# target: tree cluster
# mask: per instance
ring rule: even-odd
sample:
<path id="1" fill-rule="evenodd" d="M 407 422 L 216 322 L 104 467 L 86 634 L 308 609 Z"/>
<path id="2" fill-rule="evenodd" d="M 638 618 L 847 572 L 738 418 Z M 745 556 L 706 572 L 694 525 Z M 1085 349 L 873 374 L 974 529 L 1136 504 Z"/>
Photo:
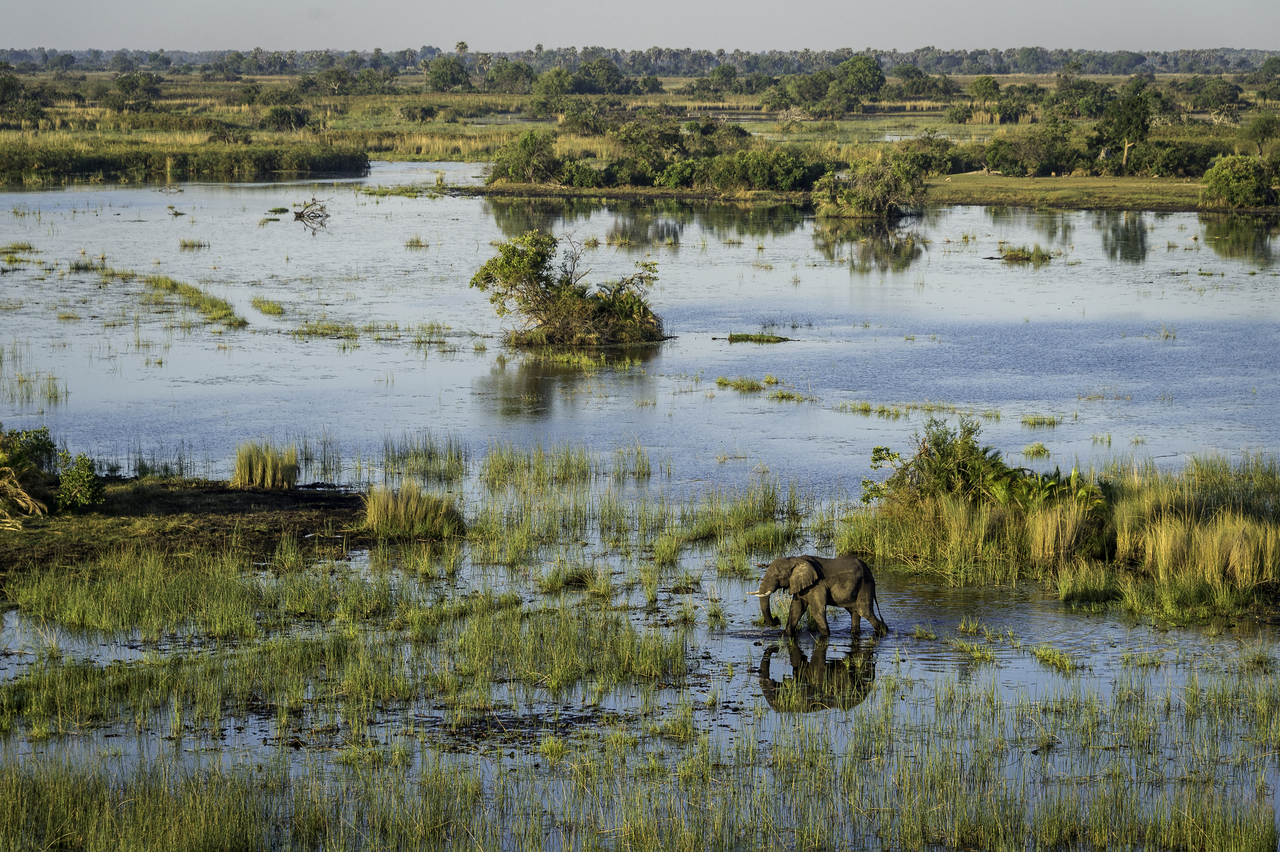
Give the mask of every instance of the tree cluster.
<path id="1" fill-rule="evenodd" d="M 637 271 L 615 282 L 592 285 L 584 282 L 589 270 L 581 270 L 581 251 L 570 242 L 556 263 L 560 241 L 543 231 L 529 231 L 525 235 L 497 244 L 498 252 L 475 273 L 469 286 L 488 293 L 499 317 L 514 315 L 519 324 L 507 337 L 514 345 L 591 347 L 610 345 L 639 345 L 663 340 L 663 322 L 648 304 L 646 293 L 658 279 L 655 261 L 637 262 Z"/>
<path id="2" fill-rule="evenodd" d="M 650 113 L 627 121 L 601 117 L 598 132 L 619 144 L 623 154 L 599 168 L 583 160 L 556 155 L 553 131 L 527 131 L 497 153 L 488 178 L 489 182 L 541 183 L 585 187 L 630 186 L 657 186 L 725 191 L 746 190 L 807 191 L 832 165 L 784 147 L 753 143 L 749 134 L 738 125 L 708 121 L 690 121 L 682 126 L 670 117 Z"/>

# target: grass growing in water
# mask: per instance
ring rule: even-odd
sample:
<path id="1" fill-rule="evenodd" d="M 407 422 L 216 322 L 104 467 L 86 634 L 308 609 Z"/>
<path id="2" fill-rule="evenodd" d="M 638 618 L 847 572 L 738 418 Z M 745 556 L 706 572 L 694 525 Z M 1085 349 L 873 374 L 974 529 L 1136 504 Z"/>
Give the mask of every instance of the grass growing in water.
<path id="1" fill-rule="evenodd" d="M 296 483 L 299 467 L 296 446 L 278 447 L 266 442 L 246 442 L 237 447 L 235 465 L 231 483 L 232 488 L 291 489 Z"/>
<path id="2" fill-rule="evenodd" d="M 728 337 L 728 343 L 747 343 L 770 344 L 790 341 L 790 338 L 773 334 L 759 333 L 730 333 Z"/>
<path id="3" fill-rule="evenodd" d="M 231 304 L 223 299 L 215 297 L 192 285 L 177 281 L 166 276 L 148 276 L 143 281 L 154 299 L 162 302 L 175 297 L 183 306 L 193 309 L 203 315 L 206 323 L 219 323 L 228 327 L 242 327 L 248 324 L 245 319 L 235 314 Z"/>
<path id="4" fill-rule="evenodd" d="M 268 316 L 282 316 L 285 312 L 284 306 L 280 303 L 263 297 L 258 297 L 254 296 L 252 300 L 252 306 L 261 313 Z"/>
<path id="5" fill-rule="evenodd" d="M 415 485 L 406 484 L 397 489 L 375 487 L 364 497 L 365 517 L 362 529 L 377 536 L 388 538 L 443 539 L 467 534 L 465 520 L 451 498 L 427 492 Z"/>

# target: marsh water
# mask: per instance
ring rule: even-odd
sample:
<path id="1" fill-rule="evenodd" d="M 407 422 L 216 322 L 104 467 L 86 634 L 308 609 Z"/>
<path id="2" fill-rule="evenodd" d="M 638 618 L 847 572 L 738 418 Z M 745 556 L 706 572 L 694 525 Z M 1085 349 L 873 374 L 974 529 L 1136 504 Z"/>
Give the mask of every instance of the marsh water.
<path id="1" fill-rule="evenodd" d="M 58 440 L 124 474 L 154 471 L 227 478 L 239 442 L 264 438 L 309 447 L 303 478 L 357 490 L 392 477 L 383 462 L 387 442 L 427 432 L 460 440 L 475 460 L 496 446 L 583 445 L 604 464 L 639 445 L 655 463 L 651 478 L 598 484 L 634 500 L 676 500 L 772 480 L 834 510 L 856 503 L 876 445 L 908 452 L 926 417 L 978 417 L 983 438 L 1016 464 L 1043 470 L 1146 462 L 1177 469 L 1191 454 L 1272 451 L 1280 444 L 1277 224 L 1268 220 L 1175 214 L 940 208 L 891 228 L 828 225 L 795 208 L 703 203 L 482 199 L 434 191 L 438 172 L 450 185 L 479 181 L 478 166 L 377 164 L 365 179 L 276 183 L 85 186 L 6 192 L 0 242 L 34 247 L 5 260 L 0 285 L 0 419 L 8 429 L 49 425 Z M 746 738 L 762 749 L 806 730 L 844 754 L 873 718 L 892 718 L 912 744 L 941 734 L 943 707 L 995 696 L 1006 783 L 1037 789 L 1048 777 L 1113 778 L 1199 791 L 1264 801 L 1275 817 L 1275 738 L 1188 712 L 1209 683 L 1275 682 L 1276 630 L 1254 622 L 1172 630 L 1106 610 L 1070 609 L 1038 586 L 961 588 L 884 569 L 876 576 L 889 637 L 854 639 L 841 612 L 828 647 L 808 635 L 792 650 L 756 622 L 755 577 L 717 576 L 715 550 L 690 549 L 662 577 L 656 607 L 630 582 L 642 554 L 619 554 L 590 536 L 577 551 L 550 547 L 521 573 L 464 560 L 448 595 L 495 588 L 537 597 L 534 580 L 566 560 L 619 578 L 612 604 L 640 629 L 685 633 L 688 676 L 645 688 L 495 689 L 490 714 L 509 735 L 492 755 L 455 713 L 422 694 L 371 713 L 366 737 L 385 744 L 423 730 L 487 778 L 511 764 L 550 777 L 555 764 L 535 761 L 547 734 L 692 712 L 703 742 L 731 753 Z M 503 322 L 469 281 L 494 244 L 542 227 L 579 245 L 592 282 L 626 276 L 638 261 L 656 260 L 660 282 L 649 296 L 672 338 L 650 351 L 611 354 L 599 363 L 556 363 L 503 348 Z M 56 754 L 130 761 L 164 754 L 226 766 L 274 760 L 327 763 L 342 739 L 313 733 L 304 749 L 276 711 L 238 715 L 175 742 L 168 724 L 112 724 L 77 739 L 9 736 L 4 760 Z M 16 679 L 49 649 L 99 665 L 218 651 L 192 630 L 146 642 L 138 635 L 85 637 L 8 611 L 0 635 L 0 677 Z M 104 277 L 102 269 L 170 276 L 228 300 L 249 325 L 226 329 L 146 298 L 140 278 Z M 812 714 L 803 693 L 773 708 L 781 684 L 797 687 L 812 653 L 867 673 L 864 694 Z M 1120 708 L 1134 695 L 1168 698 L 1169 730 L 1138 751 L 1121 731 Z M 430 598 L 440 585 L 397 571 L 395 557 L 358 551 L 339 569 L 365 581 L 391 570 L 393 586 Z M 1074 745 L 1064 705 L 1111 708 L 1097 744 L 1054 752 L 1051 718 Z M 331 216 L 318 230 L 277 212 L 320 198 Z M 1039 245 L 1053 256 L 1037 266 L 1001 261 L 1002 247 Z M 1068 654 L 1079 667 L 1063 674 L 1029 653 L 1044 644 Z M 481 504 L 485 491 L 472 476 L 457 487 L 466 511 Z M 728 334 L 766 332 L 790 339 L 777 344 L 729 343 Z M 772 379 L 757 393 L 716 383 L 718 378 Z M 424 190 L 415 197 L 365 192 L 410 183 Z M 663 760 L 675 767 L 684 752 L 667 737 Z M 866 843 L 870 828 L 848 827 L 843 842 Z M 712 601 L 724 608 L 722 629 L 705 622 Z M 255 297 L 284 307 L 277 317 L 254 308 Z M 982 746 L 953 731 L 957 751 Z M 825 543 L 814 535 L 794 545 L 810 552 Z M 1022 454 L 1040 442 L 1048 458 Z"/>

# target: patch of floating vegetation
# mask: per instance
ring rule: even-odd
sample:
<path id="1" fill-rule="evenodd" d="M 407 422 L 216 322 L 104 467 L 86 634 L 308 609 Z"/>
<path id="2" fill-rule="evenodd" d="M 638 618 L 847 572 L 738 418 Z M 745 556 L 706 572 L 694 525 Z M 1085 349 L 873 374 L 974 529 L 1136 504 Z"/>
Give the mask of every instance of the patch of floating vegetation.
<path id="1" fill-rule="evenodd" d="M 914 413 L 934 414 L 939 413 L 978 418 L 982 420 L 997 422 L 1001 420 L 1001 412 L 996 409 L 984 409 L 964 408 L 947 402 L 926 400 L 896 403 L 874 403 L 863 400 L 841 402 L 834 407 L 835 411 L 894 420 L 909 417 Z"/>
<path id="2" fill-rule="evenodd" d="M 728 343 L 746 343 L 769 344 L 787 342 L 792 338 L 773 334 L 759 333 L 730 333 L 728 337 Z"/>
<path id="3" fill-rule="evenodd" d="M 1059 415 L 1025 414 L 1020 417 L 1021 424 L 1029 428 L 1055 428 L 1063 422 L 1063 417 Z"/>
<path id="4" fill-rule="evenodd" d="M 212 295 L 196 286 L 180 282 L 165 275 L 148 276 L 143 279 L 147 292 L 147 300 L 153 304 L 167 304 L 175 300 L 184 307 L 194 310 L 202 315 L 206 324 L 220 324 L 229 328 L 238 328 L 248 325 L 248 321 L 237 315 L 228 301 Z"/>
<path id="5" fill-rule="evenodd" d="M 254 296 L 251 303 L 253 307 L 261 313 L 268 316 L 283 316 L 285 312 L 285 308 L 281 303 L 262 297 Z"/>
<path id="6" fill-rule="evenodd" d="M 1037 244 L 1033 248 L 1029 248 L 1025 245 L 1001 247 L 1001 259 L 1006 262 L 1015 263 L 1029 263 L 1036 267 L 1049 263 L 1054 255 Z"/>

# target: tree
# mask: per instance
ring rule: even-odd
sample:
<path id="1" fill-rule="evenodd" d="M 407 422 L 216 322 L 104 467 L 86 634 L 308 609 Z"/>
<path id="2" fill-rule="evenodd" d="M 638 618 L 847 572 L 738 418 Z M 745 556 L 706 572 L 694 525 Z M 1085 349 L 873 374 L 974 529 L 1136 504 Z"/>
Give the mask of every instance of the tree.
<path id="1" fill-rule="evenodd" d="M 875 97 L 885 85 L 886 78 L 879 64 L 873 57 L 857 56 L 842 63 L 835 69 L 835 73 L 844 80 L 846 89 L 851 94 L 860 98 Z"/>
<path id="2" fill-rule="evenodd" d="M 428 74 L 428 87 L 434 91 L 443 92 L 469 88 L 470 84 L 469 76 L 465 67 L 460 59 L 454 56 L 441 56 L 432 61 Z"/>
<path id="3" fill-rule="evenodd" d="M 316 76 L 316 82 L 331 95 L 343 95 L 348 94 L 355 81 L 355 77 L 347 68 L 340 66 L 335 66 L 324 69 Z"/>
<path id="4" fill-rule="evenodd" d="M 1122 147 L 1122 170 L 1127 169 L 1127 158 L 1132 147 L 1146 140 L 1150 130 L 1151 114 L 1151 99 L 1143 86 L 1129 86 L 1121 96 L 1107 106 L 1101 119 L 1095 127 L 1095 143 L 1100 146 L 1113 147 Z"/>
<path id="5" fill-rule="evenodd" d="M 1263 155 L 1264 144 L 1274 138 L 1280 137 L 1280 119 L 1275 114 L 1267 112 L 1257 115 L 1241 132 L 1241 136 L 1244 140 L 1255 143 L 1259 158 Z"/>
<path id="6" fill-rule="evenodd" d="M 522 236 L 497 244 L 498 254 L 487 261 L 472 278 L 469 286 L 487 292 L 498 316 L 519 315 L 521 326 L 509 334 L 509 341 L 518 345 L 597 346 L 615 344 L 637 344 L 657 342 L 663 338 L 663 323 L 647 303 L 646 292 L 657 280 L 656 262 L 637 262 L 637 271 L 619 281 L 593 286 L 583 282 L 587 272 L 579 270 L 580 252 L 572 242 L 557 265 L 558 240 L 545 232 L 531 230 Z"/>
<path id="7" fill-rule="evenodd" d="M 832 173 L 826 175 L 814 185 L 813 200 L 819 216 L 837 218 L 896 219 L 923 205 L 927 192 L 924 169 L 910 157 L 892 155 L 884 161 L 859 163 L 851 166 L 851 176 L 843 179 Z"/>
<path id="8" fill-rule="evenodd" d="M 998 82 L 991 75 L 983 75 L 974 79 L 970 86 L 970 94 L 980 102 L 984 111 L 988 102 L 996 100 L 999 95 L 1000 87 Z"/>

